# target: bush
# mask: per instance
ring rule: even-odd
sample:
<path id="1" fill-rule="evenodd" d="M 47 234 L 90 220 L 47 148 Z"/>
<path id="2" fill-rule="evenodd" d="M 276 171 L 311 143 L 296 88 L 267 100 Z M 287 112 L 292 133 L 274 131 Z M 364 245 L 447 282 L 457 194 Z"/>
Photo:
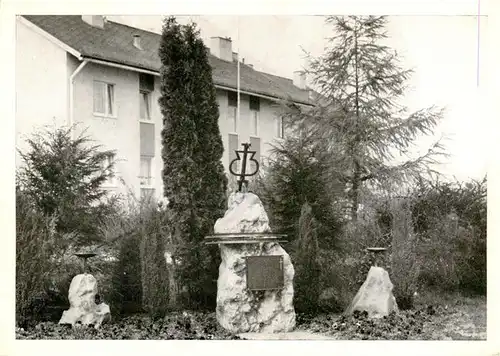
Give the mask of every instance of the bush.
<path id="1" fill-rule="evenodd" d="M 144 309 L 149 313 L 152 318 L 156 319 L 160 317 L 164 317 L 169 307 L 169 279 L 165 254 L 165 249 L 168 243 L 169 227 L 168 214 L 164 211 L 155 209 L 153 204 L 144 210 L 140 224 L 140 249 L 141 269 L 142 291 L 142 301 Z"/>
<path id="2" fill-rule="evenodd" d="M 456 221 L 453 216 L 446 216 L 428 219 L 429 228 L 427 229 L 428 237 L 421 240 L 419 248 L 421 254 L 426 261 L 421 270 L 420 279 L 421 283 L 429 287 L 442 289 L 448 291 L 454 291 L 458 289 L 460 280 L 458 266 L 460 255 Z"/>
<path id="3" fill-rule="evenodd" d="M 111 306 L 113 314 L 125 315 L 142 311 L 142 286 L 141 263 L 141 256 L 140 252 L 141 240 L 138 232 L 134 231 L 120 240 L 119 245 L 118 260 L 114 269 L 112 279 L 112 302 Z"/>
<path id="4" fill-rule="evenodd" d="M 369 270 L 375 263 L 375 256 L 366 251 L 366 247 L 383 247 L 390 246 L 390 242 L 387 242 L 387 236 L 383 235 L 379 225 L 372 219 L 358 217 L 357 221 L 352 221 L 344 225 L 342 230 L 338 237 L 338 250 L 321 250 L 319 255 L 321 268 L 321 275 L 320 282 L 322 293 L 321 298 L 321 309 L 328 311 L 344 311 L 350 304 L 352 300 L 365 280 Z M 389 251 L 384 254 L 377 257 L 378 265 L 387 270 L 391 275 L 390 256 Z"/>
<path id="5" fill-rule="evenodd" d="M 486 294 L 486 235 L 487 225 L 486 178 L 480 181 L 473 180 L 465 183 L 422 182 L 417 189 L 413 198 L 413 211 L 415 231 L 418 233 L 423 257 L 428 263 L 422 269 L 421 282 L 426 285 L 449 291 L 459 289 L 466 292 Z"/>
<path id="6" fill-rule="evenodd" d="M 300 312 L 306 312 L 318 309 L 318 300 L 320 292 L 319 280 L 321 271 L 318 259 L 319 248 L 317 238 L 317 224 L 312 214 L 311 207 L 307 203 L 302 206 L 301 216 L 299 220 L 299 236 L 296 242 L 295 252 L 293 256 L 295 270 L 294 287 L 295 296 L 294 301 L 295 309 Z"/>
<path id="7" fill-rule="evenodd" d="M 101 150 L 101 146 L 93 145 L 93 141 L 83 134 L 74 139 L 72 137 L 72 128 L 54 128 L 37 132 L 27 140 L 29 148 L 26 152 L 19 152 L 24 163 L 17 173 L 18 184 L 30 198 L 40 212 L 49 217 L 56 217 L 56 229 L 59 234 L 72 234 L 76 241 L 66 241 L 71 243 L 86 244 L 99 241 L 98 227 L 102 224 L 109 215 L 115 212 L 116 203 L 115 199 L 108 199 L 107 191 L 100 188 L 112 175 L 113 164 L 103 165 L 108 156 L 114 156 L 114 152 Z M 59 246 L 63 248 L 68 246 Z"/>
<path id="8" fill-rule="evenodd" d="M 269 164 L 261 178 L 255 181 L 255 185 L 261 199 L 267 210 L 273 229 L 288 235 L 292 242 L 299 237 L 298 224 L 301 214 L 302 207 L 306 202 L 311 208 L 311 212 L 316 222 L 316 229 L 318 243 L 321 248 L 330 249 L 336 248 L 336 237 L 341 229 L 342 223 L 341 214 L 335 209 L 335 200 L 340 184 L 327 175 L 327 159 L 312 144 L 306 137 L 288 137 L 285 141 L 274 148 Z"/>
<path id="9" fill-rule="evenodd" d="M 413 229 L 411 210 L 411 206 L 409 201 L 404 199 L 398 199 L 392 203 L 392 241 L 391 268 L 394 272 L 391 276 L 394 286 L 394 294 L 399 308 L 404 310 L 413 308 L 414 304 L 414 294 L 417 290 L 418 278 L 422 262 L 420 256 L 417 255 L 417 239 Z"/>
<path id="10" fill-rule="evenodd" d="M 54 247 L 55 233 L 55 219 L 44 216 L 42 212 L 38 211 L 27 195 L 16 187 L 16 324 L 25 327 L 40 320 L 45 309 L 47 296 L 46 292 L 51 270 L 50 258 Z"/>

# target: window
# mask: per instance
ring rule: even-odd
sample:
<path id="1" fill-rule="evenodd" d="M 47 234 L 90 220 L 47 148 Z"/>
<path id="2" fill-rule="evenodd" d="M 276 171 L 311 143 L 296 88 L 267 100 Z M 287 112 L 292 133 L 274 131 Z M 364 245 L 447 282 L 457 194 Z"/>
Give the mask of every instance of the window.
<path id="1" fill-rule="evenodd" d="M 140 120 L 151 120 L 151 94 L 154 90 L 155 79 L 153 75 L 141 73 L 139 75 L 139 82 L 140 104 Z"/>
<path id="2" fill-rule="evenodd" d="M 145 91 L 150 92 L 154 91 L 154 89 L 155 79 L 153 75 L 144 73 L 139 73 L 139 87 L 141 91 Z"/>
<path id="3" fill-rule="evenodd" d="M 236 92 L 229 91 L 227 92 L 228 100 L 228 106 L 235 107 L 237 107 L 238 96 Z"/>
<path id="4" fill-rule="evenodd" d="M 237 108 L 237 103 L 238 99 L 237 97 L 237 93 L 233 92 L 227 92 L 228 98 L 228 118 L 231 122 L 231 128 L 232 132 L 237 132 L 238 127 Z"/>
<path id="5" fill-rule="evenodd" d="M 140 163 L 140 184 L 148 186 L 151 185 L 152 177 L 152 157 L 146 156 L 141 156 Z"/>
<path id="6" fill-rule="evenodd" d="M 284 121 L 283 117 L 277 117 L 276 123 L 277 121 L 277 125 L 276 130 L 277 128 L 276 136 L 279 138 L 284 138 Z"/>
<path id="7" fill-rule="evenodd" d="M 107 116 L 115 116 L 115 108 L 114 85 L 107 83 L 98 81 L 94 81 L 93 90 L 93 109 L 94 113 Z"/>
<path id="8" fill-rule="evenodd" d="M 250 96 L 249 105 L 250 110 L 255 111 L 260 111 L 260 100 L 258 97 Z"/>
<path id="9" fill-rule="evenodd" d="M 151 120 L 151 114 L 150 110 L 151 104 L 151 97 L 150 92 L 146 91 L 140 91 L 140 119 L 143 120 Z"/>
<path id="10" fill-rule="evenodd" d="M 249 105 L 251 116 L 251 135 L 256 136 L 260 135 L 259 134 L 259 130 L 260 100 L 258 97 L 250 96 Z"/>
<path id="11" fill-rule="evenodd" d="M 114 155 L 108 155 L 102 162 L 102 169 L 105 170 L 109 170 L 111 174 L 111 177 L 106 181 L 105 185 L 111 186 L 115 186 L 116 185 L 115 168 L 115 159 Z"/>

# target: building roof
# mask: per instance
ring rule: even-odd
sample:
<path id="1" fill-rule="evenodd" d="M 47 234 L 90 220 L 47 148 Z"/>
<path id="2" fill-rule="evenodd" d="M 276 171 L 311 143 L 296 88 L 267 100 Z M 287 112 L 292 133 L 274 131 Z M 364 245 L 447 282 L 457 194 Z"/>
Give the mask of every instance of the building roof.
<path id="1" fill-rule="evenodd" d="M 110 21 L 105 22 L 104 29 L 93 27 L 82 20 L 81 16 L 75 15 L 23 15 L 23 17 L 44 31 L 78 52 L 85 58 L 97 59 L 156 72 L 160 71 L 161 63 L 158 53 L 160 38 L 159 34 L 139 29 Z M 311 104 L 308 90 L 303 90 L 294 85 L 291 79 L 280 77 L 255 70 L 251 67 L 243 64 L 240 68 L 240 90 L 248 92 L 268 96 L 279 99 L 288 99 L 300 104 Z M 213 70 L 214 85 L 233 89 L 237 88 L 237 63 L 224 61 L 210 54 L 209 61 Z M 133 46 L 133 34 L 140 35 L 142 51 Z"/>

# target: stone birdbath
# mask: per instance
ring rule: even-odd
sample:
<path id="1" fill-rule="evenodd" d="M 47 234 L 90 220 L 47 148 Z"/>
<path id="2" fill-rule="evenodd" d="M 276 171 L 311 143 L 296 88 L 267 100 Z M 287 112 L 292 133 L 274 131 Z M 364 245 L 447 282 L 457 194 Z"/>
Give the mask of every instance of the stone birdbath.
<path id="1" fill-rule="evenodd" d="M 387 250 L 387 248 L 381 247 L 369 247 L 365 249 L 374 255 L 374 266 L 377 268 L 380 260 L 380 258 Z"/>
<path id="2" fill-rule="evenodd" d="M 365 249 L 370 253 L 374 255 L 374 264 L 369 271 L 366 279 L 351 303 L 345 312 L 347 314 L 351 314 L 355 311 L 366 311 L 369 317 L 378 318 L 385 316 L 394 311 L 398 310 L 396 300 L 393 294 L 393 285 L 386 270 L 379 266 L 380 258 L 387 249 L 383 247 L 369 247 Z"/>
<path id="3" fill-rule="evenodd" d="M 98 329 L 102 323 L 110 320 L 111 317 L 109 305 L 103 302 L 101 303 L 98 295 L 97 280 L 92 274 L 87 273 L 87 259 L 94 257 L 98 254 L 91 252 L 74 253 L 79 258 L 83 259 L 83 274 L 79 274 L 74 277 L 71 282 L 68 293 L 68 299 L 70 303 L 70 308 L 64 311 L 58 324 L 69 324 L 73 326 L 80 325 L 92 325 Z M 97 300 L 99 304 L 95 304 Z"/>
<path id="4" fill-rule="evenodd" d="M 74 255 L 82 259 L 83 259 L 83 266 L 84 264 L 83 273 L 86 274 L 87 274 L 87 259 L 91 258 L 96 256 L 96 253 L 75 253 Z"/>

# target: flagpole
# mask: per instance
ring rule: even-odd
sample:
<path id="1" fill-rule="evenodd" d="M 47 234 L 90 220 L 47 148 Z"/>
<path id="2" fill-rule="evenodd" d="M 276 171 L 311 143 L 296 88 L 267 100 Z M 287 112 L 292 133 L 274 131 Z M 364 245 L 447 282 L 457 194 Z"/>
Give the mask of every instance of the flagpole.
<path id="1" fill-rule="evenodd" d="M 238 40 L 237 56 L 237 125 L 236 123 L 237 129 L 240 123 L 240 57 L 240 18 L 238 15 L 238 22 L 237 24 L 238 28 L 238 32 L 237 36 Z"/>
<path id="2" fill-rule="evenodd" d="M 477 79 L 476 77 L 477 85 L 479 87 L 480 67 L 480 15 L 481 17 L 480 8 L 480 0 L 478 0 L 478 5 L 477 28 L 477 64 L 476 73 Z"/>

